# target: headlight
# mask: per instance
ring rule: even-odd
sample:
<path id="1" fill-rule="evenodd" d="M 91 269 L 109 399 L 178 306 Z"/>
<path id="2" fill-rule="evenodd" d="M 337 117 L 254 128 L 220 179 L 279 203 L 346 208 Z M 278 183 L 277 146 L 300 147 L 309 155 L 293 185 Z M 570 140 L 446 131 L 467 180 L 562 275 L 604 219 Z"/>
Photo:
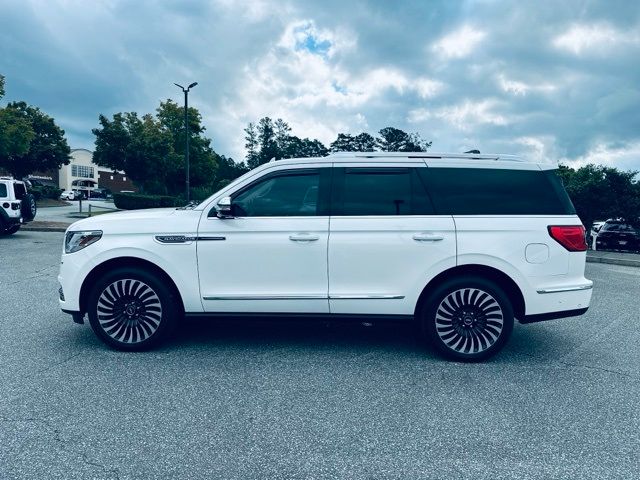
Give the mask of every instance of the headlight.
<path id="1" fill-rule="evenodd" d="M 71 231 L 66 234 L 65 241 L 65 252 L 67 254 L 76 252 L 98 241 L 102 236 L 102 231 L 94 230 L 96 231 Z"/>

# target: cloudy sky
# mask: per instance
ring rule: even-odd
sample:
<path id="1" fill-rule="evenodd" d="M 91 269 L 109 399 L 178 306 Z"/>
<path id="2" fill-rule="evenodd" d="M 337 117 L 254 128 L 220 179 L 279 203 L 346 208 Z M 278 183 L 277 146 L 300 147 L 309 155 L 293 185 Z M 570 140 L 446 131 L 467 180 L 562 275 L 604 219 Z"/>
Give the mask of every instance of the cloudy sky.
<path id="1" fill-rule="evenodd" d="M 595 162 L 640 170 L 640 1 L 558 1 L 366 1 L 168 0 L 164 1 L 68 0 L 2 0 L 0 10 L 0 73 L 6 76 L 6 101 L 25 100 L 51 114 L 66 131 L 71 147 L 92 148 L 97 115 L 126 111 L 151 112 L 166 98 L 183 101 L 174 83 L 200 82 L 190 95 L 190 102 L 200 109 L 216 152 L 243 159 L 243 127 L 263 116 L 283 117 L 298 136 L 317 138 L 328 145 L 339 132 L 375 132 L 386 126 L 395 126 L 433 141 L 432 151 L 463 151 L 474 147 L 484 152 L 520 153 L 539 160 L 580 164 Z"/>

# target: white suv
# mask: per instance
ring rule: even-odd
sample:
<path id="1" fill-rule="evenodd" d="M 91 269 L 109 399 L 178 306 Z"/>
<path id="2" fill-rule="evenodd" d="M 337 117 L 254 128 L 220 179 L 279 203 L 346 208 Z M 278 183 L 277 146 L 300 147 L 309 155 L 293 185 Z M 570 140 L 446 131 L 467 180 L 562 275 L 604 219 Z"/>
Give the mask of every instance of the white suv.
<path id="1" fill-rule="evenodd" d="M 31 221 L 35 218 L 37 211 L 36 201 L 33 195 L 28 193 L 26 184 L 21 181 L 15 180 L 11 177 L 0 177 L 0 235 L 10 235 L 16 233 L 22 225 Z"/>
<path id="2" fill-rule="evenodd" d="M 125 350 L 142 350 L 158 343 L 183 316 L 224 316 L 262 314 L 362 319 L 385 318 L 417 321 L 438 351 L 453 359 L 478 360 L 499 352 L 511 334 L 514 318 L 524 323 L 584 314 L 590 304 L 592 282 L 584 278 L 586 247 L 584 229 L 552 166 L 526 162 L 511 156 L 414 153 L 341 153 L 322 158 L 282 160 L 265 164 L 244 175 L 196 207 L 134 211 L 99 216 L 77 222 L 67 229 L 59 276 L 61 308 L 81 324 L 86 313 L 97 336 L 112 347 Z"/>

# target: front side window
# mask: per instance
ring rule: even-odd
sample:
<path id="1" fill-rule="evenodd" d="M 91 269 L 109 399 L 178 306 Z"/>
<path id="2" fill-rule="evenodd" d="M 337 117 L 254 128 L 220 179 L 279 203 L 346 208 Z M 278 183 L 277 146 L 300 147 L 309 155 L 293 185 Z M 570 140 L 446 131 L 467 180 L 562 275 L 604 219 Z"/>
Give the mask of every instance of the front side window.
<path id="1" fill-rule="evenodd" d="M 355 167 L 345 169 L 341 188 L 342 196 L 341 206 L 336 213 L 340 215 L 351 216 L 424 215 L 432 214 L 433 210 L 426 191 L 414 168 L 393 168 L 379 167 L 373 168 Z"/>
<path id="2" fill-rule="evenodd" d="M 313 216 L 318 214 L 318 196 L 320 184 L 320 173 L 316 170 L 306 170 L 298 172 L 288 172 L 274 175 L 253 184 L 233 197 L 234 216 L 245 217 L 298 216 Z"/>

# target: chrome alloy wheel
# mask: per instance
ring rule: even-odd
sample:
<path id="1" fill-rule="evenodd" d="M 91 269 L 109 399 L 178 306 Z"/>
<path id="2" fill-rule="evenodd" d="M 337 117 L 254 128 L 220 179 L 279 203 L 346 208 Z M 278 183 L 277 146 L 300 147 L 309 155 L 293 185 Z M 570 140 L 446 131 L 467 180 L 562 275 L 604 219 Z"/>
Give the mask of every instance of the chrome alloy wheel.
<path id="1" fill-rule="evenodd" d="M 439 337 L 446 346 L 457 353 L 466 354 L 476 354 L 486 350 L 496 343 L 504 327 L 504 320 L 502 308 L 492 295 L 477 288 L 462 288 L 449 293 L 440 303 L 436 311 L 436 330 Z"/>
<path id="2" fill-rule="evenodd" d="M 133 279 L 121 279 L 112 283 L 105 288 L 100 295 L 97 304 L 97 315 L 100 326 L 107 335 L 116 341 L 131 344 L 142 342 L 152 336 L 157 330 L 160 324 L 162 316 L 162 308 L 160 300 L 157 294 L 150 286 L 139 280 Z"/>

